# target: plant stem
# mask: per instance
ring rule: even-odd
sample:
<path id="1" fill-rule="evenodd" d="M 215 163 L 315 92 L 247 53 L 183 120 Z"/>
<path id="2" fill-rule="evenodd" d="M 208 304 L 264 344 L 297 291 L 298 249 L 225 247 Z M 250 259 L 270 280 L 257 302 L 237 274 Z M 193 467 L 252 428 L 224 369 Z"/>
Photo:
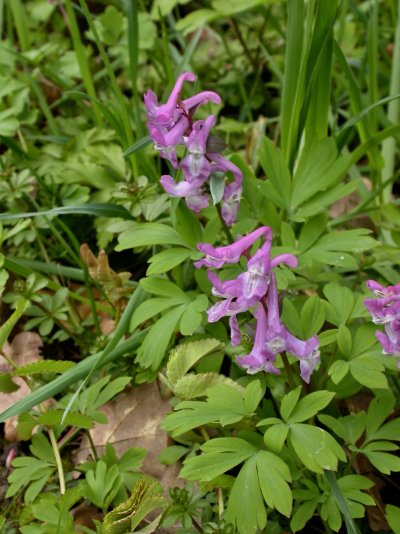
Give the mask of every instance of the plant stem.
<path id="1" fill-rule="evenodd" d="M 64 495 L 66 490 L 64 473 L 62 465 L 61 457 L 59 451 L 57 441 L 54 434 L 54 430 L 52 428 L 48 428 L 48 432 L 53 451 L 57 467 L 59 477 L 60 489 L 61 495 Z"/>
<path id="2" fill-rule="evenodd" d="M 221 208 L 219 204 L 216 204 L 215 206 L 224 232 L 227 238 L 229 243 L 232 244 L 234 241 L 234 239 L 230 231 L 230 230 L 223 219 L 221 211 Z"/>
<path id="3" fill-rule="evenodd" d="M 285 368 L 288 380 L 289 386 L 291 390 L 295 388 L 295 386 L 293 378 L 293 372 L 287 356 L 286 352 L 282 352 L 281 354 L 281 358 Z"/>
<path id="4" fill-rule="evenodd" d="M 96 448 L 89 430 L 86 430 L 86 433 L 94 459 L 95 460 L 97 461 L 98 460 L 98 456 Z"/>

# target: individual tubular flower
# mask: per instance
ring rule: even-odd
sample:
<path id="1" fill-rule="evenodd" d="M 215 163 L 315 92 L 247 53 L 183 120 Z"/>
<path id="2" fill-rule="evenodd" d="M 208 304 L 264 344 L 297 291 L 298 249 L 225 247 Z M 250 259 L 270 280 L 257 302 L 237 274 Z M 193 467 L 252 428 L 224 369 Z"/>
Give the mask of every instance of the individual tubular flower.
<path id="1" fill-rule="evenodd" d="M 320 357 L 318 348 L 319 344 L 317 336 L 313 336 L 307 340 L 300 340 L 291 334 L 281 322 L 279 313 L 278 296 L 275 275 L 271 272 L 266 303 L 267 312 L 262 313 L 259 308 L 264 308 L 265 302 L 261 301 L 256 315 L 257 325 L 255 343 L 253 349 L 249 355 L 237 358 L 238 364 L 247 369 L 248 372 L 253 373 L 259 370 L 264 370 L 268 372 L 277 372 L 273 367 L 277 354 L 285 351 L 289 352 L 295 356 L 300 360 L 300 375 L 305 382 L 309 383 L 311 375 L 317 364 L 319 363 Z M 256 362 L 258 366 L 263 358 L 265 364 L 260 368 L 254 365 Z"/>
<path id="2" fill-rule="evenodd" d="M 264 236 L 266 240 L 272 240 L 272 229 L 266 226 L 262 226 L 245 236 L 239 238 L 233 243 L 227 246 L 215 247 L 207 243 L 199 243 L 197 247 L 199 251 L 204 253 L 206 257 L 194 263 L 195 268 L 206 267 L 220 268 L 227 263 L 231 264 L 236 263 L 239 261 L 241 255 L 244 255 L 258 239 Z"/>
<path id="3" fill-rule="evenodd" d="M 376 324 L 383 324 L 385 332 L 377 331 L 376 336 L 383 349 L 383 354 L 391 354 L 396 356 L 400 356 L 400 284 L 393 286 L 385 287 L 370 279 L 366 284 L 369 289 L 374 292 L 378 298 L 374 299 L 365 299 L 364 303 L 372 317 L 372 321 Z M 400 359 L 397 366 L 400 368 Z"/>
<path id="4" fill-rule="evenodd" d="M 222 172 L 224 173 L 231 172 L 233 176 L 233 181 L 225 186 L 222 202 L 221 214 L 224 221 L 230 227 L 236 220 L 237 212 L 239 207 L 242 190 L 242 185 L 243 177 L 242 173 L 238 167 L 218 153 L 211 153 L 207 155 L 213 162 L 213 170 L 217 172 Z"/>

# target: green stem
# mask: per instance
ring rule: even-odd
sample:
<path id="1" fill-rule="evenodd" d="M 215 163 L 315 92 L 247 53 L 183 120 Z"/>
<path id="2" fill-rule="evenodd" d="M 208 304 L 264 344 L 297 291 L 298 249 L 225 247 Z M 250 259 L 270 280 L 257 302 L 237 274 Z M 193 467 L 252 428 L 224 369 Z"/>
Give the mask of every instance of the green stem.
<path id="1" fill-rule="evenodd" d="M 393 61 L 392 66 L 389 96 L 394 96 L 400 92 L 400 0 L 397 1 L 397 21 L 393 53 Z M 389 179 L 394 175 L 396 144 L 395 138 L 387 138 L 382 144 L 382 154 L 384 161 L 384 167 L 382 171 L 382 181 L 384 182 Z M 400 103 L 398 99 L 394 99 L 389 102 L 387 116 L 389 120 L 392 124 L 397 124 L 399 117 Z M 392 188 L 388 187 L 383 192 L 383 202 L 388 203 L 390 199 Z"/>
<path id="2" fill-rule="evenodd" d="M 282 352 L 281 354 L 281 358 L 285 368 L 288 380 L 288 382 L 290 389 L 291 390 L 295 388 L 295 386 L 293 378 L 293 371 L 289 362 L 286 352 Z"/>
<path id="3" fill-rule="evenodd" d="M 57 441 L 54 434 L 54 430 L 52 428 L 48 428 L 48 432 L 56 463 L 59 477 L 60 489 L 61 495 L 64 495 L 66 490 L 64 473 L 61 458 L 58 447 Z"/>
<path id="4" fill-rule="evenodd" d="M 224 232 L 230 244 L 234 243 L 234 239 L 230 230 L 226 224 L 222 216 L 220 204 L 216 204 L 215 206 Z"/>

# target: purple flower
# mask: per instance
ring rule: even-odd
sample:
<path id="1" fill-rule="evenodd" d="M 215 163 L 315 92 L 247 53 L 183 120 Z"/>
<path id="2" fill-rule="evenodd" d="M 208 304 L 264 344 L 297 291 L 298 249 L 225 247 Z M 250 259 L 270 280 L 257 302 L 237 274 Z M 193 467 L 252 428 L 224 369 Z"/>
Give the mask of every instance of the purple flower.
<path id="1" fill-rule="evenodd" d="M 203 182 L 209 178 L 212 169 L 209 161 L 206 156 L 206 146 L 208 137 L 211 130 L 215 123 L 215 116 L 211 115 L 204 121 L 200 120 L 195 122 L 191 132 L 186 142 L 186 146 L 189 154 L 182 160 L 181 167 L 187 181 L 191 181 L 199 177 L 204 178 Z"/>
<path id="2" fill-rule="evenodd" d="M 278 296 L 275 275 L 271 272 L 266 305 L 267 309 L 267 313 L 259 310 L 264 306 L 262 300 L 255 316 L 257 320 L 257 325 L 255 341 L 253 349 L 250 354 L 237 359 L 238 364 L 252 373 L 262 370 L 271 372 L 272 365 L 275 361 L 276 355 L 284 351 L 290 352 L 300 360 L 300 375 L 305 382 L 309 383 L 311 375 L 316 366 L 320 362 L 320 357 L 318 348 L 319 344 L 317 336 L 313 336 L 307 340 L 300 340 L 291 334 L 281 322 L 279 313 Z M 260 367 L 260 362 L 264 359 L 264 364 Z"/>
<path id="3" fill-rule="evenodd" d="M 385 332 L 377 331 L 376 336 L 383 349 L 383 354 L 392 354 L 396 356 L 400 356 L 400 284 L 393 286 L 385 287 L 370 279 L 366 284 L 369 289 L 374 292 L 378 298 L 374 299 L 365 299 L 364 303 L 372 317 L 372 321 L 376 324 L 383 324 Z M 400 367 L 400 359 L 397 367 Z"/>
<path id="4" fill-rule="evenodd" d="M 195 268 L 206 267 L 220 268 L 227 263 L 232 264 L 238 262 L 240 258 L 260 237 L 264 236 L 268 240 L 272 240 L 272 229 L 266 226 L 262 226 L 249 234 L 236 240 L 235 242 L 229 245 L 216 248 L 207 243 L 199 243 L 197 248 L 206 255 L 206 257 L 194 263 Z"/>
<path id="5" fill-rule="evenodd" d="M 161 177 L 160 182 L 166 192 L 172 196 L 185 198 L 185 202 L 189 208 L 196 212 L 200 212 L 200 210 L 208 206 L 209 202 L 209 195 L 202 191 L 201 187 L 204 182 L 204 180 L 199 179 L 189 182 L 185 180 L 178 183 L 169 175 L 165 175 Z"/>

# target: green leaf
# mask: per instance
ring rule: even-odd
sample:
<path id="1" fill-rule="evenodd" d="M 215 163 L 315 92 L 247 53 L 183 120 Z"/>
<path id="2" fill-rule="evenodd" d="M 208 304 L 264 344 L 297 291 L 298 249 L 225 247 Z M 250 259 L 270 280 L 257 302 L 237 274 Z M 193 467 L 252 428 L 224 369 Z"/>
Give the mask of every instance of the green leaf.
<path id="1" fill-rule="evenodd" d="M 323 293 L 332 307 L 332 312 L 328 308 L 327 316 L 327 320 L 338 326 L 346 323 L 351 313 L 354 306 L 354 298 L 352 292 L 346 287 L 344 287 L 336 283 L 328 283 L 323 289 Z"/>
<path id="2" fill-rule="evenodd" d="M 291 477 L 289 469 L 286 463 L 280 459 L 277 455 L 266 451 L 261 451 L 256 455 L 257 463 L 257 469 L 259 482 L 264 499 L 269 507 L 274 508 L 287 517 L 290 517 L 292 506 L 292 494 L 289 486 L 286 482 L 291 481 Z"/>
<path id="3" fill-rule="evenodd" d="M 201 325 L 203 317 L 203 313 L 208 306 L 208 298 L 204 295 L 200 295 L 193 301 L 187 305 L 185 312 L 182 316 L 179 328 L 182 335 L 188 336 L 193 334 L 197 328 Z"/>
<path id="4" fill-rule="evenodd" d="M 207 402 L 199 401 L 184 401 L 179 403 L 175 408 L 173 413 L 166 416 L 161 426 L 165 430 L 169 431 L 173 437 L 183 434 L 197 427 L 213 423 L 218 423 L 223 426 L 235 423 L 243 419 L 248 413 L 244 405 L 242 395 L 234 388 L 226 384 L 221 384 L 207 390 Z"/>
<path id="5" fill-rule="evenodd" d="M 325 470 L 325 477 L 330 487 L 337 504 L 344 517 L 348 534 L 360 534 L 359 530 L 353 521 L 346 501 L 343 495 L 336 479 L 335 474 L 329 471 Z"/>
<path id="6" fill-rule="evenodd" d="M 361 451 L 375 467 L 381 472 L 388 475 L 393 471 L 398 473 L 400 470 L 400 458 L 392 454 L 389 454 L 385 452 L 369 451 L 367 448 L 368 446 Z"/>
<path id="7" fill-rule="evenodd" d="M 278 148 L 277 149 L 270 139 L 264 136 L 261 142 L 261 146 L 259 152 L 260 163 L 267 177 L 270 181 L 278 196 L 279 200 L 279 206 L 283 208 L 287 209 L 290 203 L 291 191 L 291 178 L 289 170 L 282 154 Z"/>
<path id="8" fill-rule="evenodd" d="M 166 375 L 169 382 L 174 386 L 200 359 L 222 347 L 222 343 L 216 339 L 205 339 L 179 345 L 172 351 L 169 357 L 166 370 Z"/>
<path id="9" fill-rule="evenodd" d="M 281 412 L 282 419 L 286 422 L 289 418 L 295 407 L 297 403 L 301 393 L 301 386 L 299 386 L 293 390 L 283 397 L 280 410 Z"/>
<path id="10" fill-rule="evenodd" d="M 372 356 L 364 355 L 366 356 L 360 356 L 350 361 L 350 371 L 353 377 L 361 384 L 373 390 L 378 389 L 388 389 L 389 385 L 386 376 L 383 371 L 385 369 L 381 362 Z"/>
<path id="11" fill-rule="evenodd" d="M 256 458 L 250 458 L 244 465 L 237 477 L 230 493 L 228 505 L 226 513 L 226 520 L 237 526 L 239 534 L 255 534 L 266 527 L 267 518 L 265 508 L 257 474 L 257 463 Z"/>
<path id="12" fill-rule="evenodd" d="M 21 386 L 12 381 L 11 373 L 3 372 L 0 375 L 0 393 L 11 393 L 17 391 L 20 387 Z"/>
<path id="13" fill-rule="evenodd" d="M 264 396 L 266 387 L 265 382 L 258 379 L 254 379 L 246 386 L 244 394 L 244 402 L 246 409 L 249 413 L 253 413 L 257 408 L 260 402 Z"/>
<path id="14" fill-rule="evenodd" d="M 338 346 L 343 355 L 350 359 L 352 352 L 352 337 L 349 329 L 343 324 L 341 324 L 338 329 L 337 336 L 337 340 Z"/>
<path id="15" fill-rule="evenodd" d="M 317 507 L 318 503 L 318 499 L 311 499 L 307 501 L 300 504 L 296 509 L 291 520 L 290 525 L 292 532 L 295 533 L 303 529 L 308 521 L 312 518 Z"/>
<path id="16" fill-rule="evenodd" d="M 330 434 L 322 429 L 314 426 L 300 423 L 290 425 L 289 439 L 296 454 L 304 465 L 313 472 L 322 473 L 324 469 L 336 470 L 338 459 L 345 461 L 346 458 L 342 449 Z"/>
<path id="17" fill-rule="evenodd" d="M 166 465 L 171 465 L 175 463 L 186 454 L 191 450 L 186 447 L 178 445 L 172 445 L 165 448 L 159 455 L 157 459 L 159 463 Z"/>
<path id="18" fill-rule="evenodd" d="M 379 392 L 379 395 L 374 398 L 369 405 L 366 420 L 366 435 L 368 440 L 377 439 L 399 440 L 400 434 L 399 432 L 398 437 L 386 437 L 386 430 L 382 429 L 391 429 L 392 425 L 396 423 L 396 420 L 390 422 L 379 429 L 384 422 L 394 409 L 395 403 L 395 398 L 392 392 L 390 391 L 385 391 Z M 379 437 L 375 437 L 377 432 L 378 432 Z"/>
<path id="19" fill-rule="evenodd" d="M 241 386 L 236 382 L 228 377 L 214 372 L 209 372 L 207 373 L 197 373 L 199 374 L 190 373 L 177 380 L 176 384 L 173 388 L 173 392 L 178 398 L 187 400 L 207 395 L 207 390 L 219 384 L 225 384 L 242 391 Z"/>
<path id="20" fill-rule="evenodd" d="M 177 285 L 170 281 L 165 278 L 157 277 L 149 277 L 147 278 L 141 278 L 140 283 L 141 287 L 146 291 L 150 293 L 164 297 L 179 299 L 183 301 L 187 300 L 185 294 Z"/>
<path id="21" fill-rule="evenodd" d="M 336 145 L 332 138 L 325 138 L 317 143 L 310 144 L 304 147 L 301 154 L 296 171 L 293 178 L 291 205 L 292 210 L 293 210 L 309 199 L 313 195 L 322 190 L 321 177 L 331 168 L 335 162 L 337 154 Z"/>
<path id="22" fill-rule="evenodd" d="M 239 438 L 216 438 L 206 443 L 201 447 L 204 454 L 185 460 L 183 468 L 180 473 L 180 476 L 191 480 L 209 481 L 226 472 L 243 462 L 255 453 L 256 449 L 246 441 Z"/>
<path id="23" fill-rule="evenodd" d="M 289 431 L 289 426 L 284 424 L 276 424 L 269 427 L 266 431 L 264 435 L 264 442 L 267 448 L 273 452 L 279 454 L 286 439 Z"/>
<path id="24" fill-rule="evenodd" d="M 325 321 L 325 310 L 320 299 L 317 295 L 313 295 L 307 299 L 302 309 L 301 314 L 301 325 L 304 338 L 308 338 L 317 333 L 318 333 Z"/>
<path id="25" fill-rule="evenodd" d="M 350 363 L 346 361 L 342 360 L 338 360 L 332 364 L 328 370 L 328 373 L 331 378 L 333 383 L 338 385 L 347 374 L 350 368 Z"/>
<path id="26" fill-rule="evenodd" d="M 183 262 L 191 256 L 192 252 L 188 249 L 175 247 L 170 249 L 165 250 L 155 255 L 148 261 L 150 264 L 147 270 L 147 276 L 152 275 L 165 273 Z"/>
<path id="27" fill-rule="evenodd" d="M 178 306 L 186 301 L 186 296 L 184 295 L 174 298 L 169 298 L 161 297 L 157 298 L 149 299 L 139 305 L 135 310 L 131 318 L 130 331 L 134 331 L 137 327 L 140 324 L 155 316 L 169 308 Z"/>
<path id="28" fill-rule="evenodd" d="M 177 327 L 179 321 L 186 308 L 184 304 L 171 310 L 161 317 L 150 329 L 138 351 L 137 362 L 143 367 L 155 370 L 160 366 L 165 355 L 171 338 Z"/>
<path id="29" fill-rule="evenodd" d="M 394 534 L 400 534 L 400 508 L 396 506 L 389 504 L 385 506 L 385 516 L 388 522 L 388 523 Z"/>
<path id="30" fill-rule="evenodd" d="M 114 250 L 121 251 L 132 248 L 141 247 L 148 247 L 148 246 L 165 244 L 187 246 L 186 242 L 172 227 L 159 223 L 134 223 L 131 227 L 120 234 L 118 239 L 119 243 Z"/>
<path id="31" fill-rule="evenodd" d="M 194 32 L 198 28 L 209 22 L 210 22 L 218 17 L 218 12 L 212 9 L 200 9 L 193 11 L 178 21 L 175 26 L 178 31 L 182 31 L 184 35 Z"/>
<path id="32" fill-rule="evenodd" d="M 52 360 L 47 359 L 45 360 L 37 361 L 29 364 L 22 367 L 19 367 L 13 370 L 13 376 L 29 376 L 37 374 L 56 373 L 63 373 L 75 366 L 75 363 L 70 361 Z"/>
<path id="33" fill-rule="evenodd" d="M 69 412 L 66 416 L 62 422 L 64 411 L 62 410 L 52 410 L 41 414 L 38 419 L 38 423 L 42 425 L 51 426 L 62 425 L 72 426 L 85 429 L 89 429 L 93 427 L 93 422 L 91 418 L 87 416 L 80 413 Z"/>
<path id="34" fill-rule="evenodd" d="M 326 407 L 331 401 L 336 394 L 328 391 L 318 391 L 309 394 L 298 402 L 294 410 L 291 414 L 287 421 L 288 424 L 294 423 L 298 423 L 304 421 L 313 417 L 320 411 Z"/>
<path id="35" fill-rule="evenodd" d="M 202 241 L 203 233 L 201 225 L 194 212 L 187 207 L 182 200 L 178 205 L 175 212 L 175 223 L 174 225 L 175 229 L 184 240 L 187 246 L 197 249 L 197 244 Z"/>

